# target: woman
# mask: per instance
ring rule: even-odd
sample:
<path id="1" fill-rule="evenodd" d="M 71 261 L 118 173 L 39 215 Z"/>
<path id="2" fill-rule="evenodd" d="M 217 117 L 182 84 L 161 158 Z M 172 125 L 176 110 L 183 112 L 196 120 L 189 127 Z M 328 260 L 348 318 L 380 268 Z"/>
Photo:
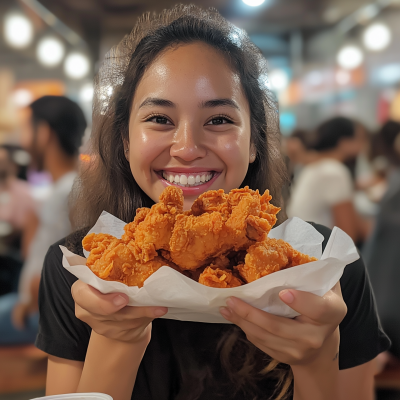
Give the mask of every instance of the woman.
<path id="1" fill-rule="evenodd" d="M 244 185 L 262 190 L 269 188 L 277 205 L 285 175 L 279 149 L 278 111 L 265 86 L 265 61 L 244 32 L 234 27 L 213 10 L 204 11 L 192 6 L 178 6 L 157 16 L 146 16 L 109 56 L 98 77 L 96 95 L 92 162 L 86 167 L 76 185 L 74 195 L 73 219 L 81 231 L 50 248 L 44 267 L 41 290 L 41 325 L 37 346 L 50 354 L 46 394 L 73 392 L 107 392 L 115 399 L 261 399 L 291 396 L 291 373 L 294 377 L 293 399 L 338 399 L 338 393 L 347 393 L 343 399 L 357 398 L 372 399 L 373 359 L 388 346 L 388 340 L 380 329 L 362 262 L 349 266 L 341 283 L 348 310 L 347 314 L 339 283 L 322 298 L 308 293 L 291 290 L 281 292 L 281 299 L 302 315 L 293 320 L 270 315 L 232 297 L 220 312 L 231 324 L 209 324 L 158 319 L 169 311 L 163 307 L 126 307 L 127 297 L 117 293 L 104 295 L 76 279 L 62 267 L 62 255 L 57 245 L 63 243 L 75 252 L 82 251 L 80 241 L 103 209 L 127 221 L 133 220 L 137 207 L 152 205 L 167 184 L 183 185 L 186 209 L 205 190 L 222 188 L 226 191 Z M 196 173 L 205 176 L 206 182 L 190 183 L 188 176 Z M 342 337 L 338 364 L 339 326 L 341 320 Z M 328 238 L 329 233 L 324 227 L 318 227 Z"/>
<path id="2" fill-rule="evenodd" d="M 353 203 L 354 191 L 351 174 L 344 164 L 348 161 L 354 159 L 362 149 L 363 143 L 363 136 L 360 127 L 350 120 L 343 117 L 335 117 L 323 123 L 317 128 L 315 142 L 313 147 L 314 153 L 312 159 L 301 171 L 292 190 L 288 213 L 289 217 L 296 216 L 308 221 L 313 221 L 332 228 L 336 225 L 350 235 L 355 241 L 365 238 L 367 228 L 355 210 Z"/>

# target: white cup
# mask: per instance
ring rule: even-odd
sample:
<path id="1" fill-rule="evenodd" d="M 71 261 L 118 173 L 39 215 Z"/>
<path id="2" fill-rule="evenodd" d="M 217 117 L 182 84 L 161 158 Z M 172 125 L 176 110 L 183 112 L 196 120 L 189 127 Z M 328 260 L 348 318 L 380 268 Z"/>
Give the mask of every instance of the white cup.
<path id="1" fill-rule="evenodd" d="M 100 393 L 72 393 L 70 394 L 64 394 L 58 395 L 48 396 L 32 399 L 30 400 L 112 400 L 114 399 L 110 396 L 106 394 Z"/>

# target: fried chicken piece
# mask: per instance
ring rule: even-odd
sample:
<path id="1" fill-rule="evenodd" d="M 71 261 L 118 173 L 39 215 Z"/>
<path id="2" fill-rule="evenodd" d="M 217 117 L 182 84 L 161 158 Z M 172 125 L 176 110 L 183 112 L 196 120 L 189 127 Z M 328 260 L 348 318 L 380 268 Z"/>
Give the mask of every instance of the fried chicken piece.
<path id="1" fill-rule="evenodd" d="M 144 207 L 142 208 L 138 208 L 136 211 L 136 215 L 133 221 L 132 222 L 125 225 L 124 228 L 125 233 L 124 234 L 121 238 L 125 243 L 129 243 L 130 241 L 135 239 L 135 235 L 136 229 L 139 224 L 144 221 L 147 215 L 149 214 L 150 210 L 149 208 Z"/>
<path id="2" fill-rule="evenodd" d="M 222 215 L 225 220 L 229 217 L 230 211 L 228 200 L 227 202 L 228 196 L 224 192 L 222 188 L 218 190 L 212 190 L 202 193 L 194 202 L 191 208 L 191 214 L 195 216 L 199 216 L 205 213 L 218 212 Z"/>
<path id="3" fill-rule="evenodd" d="M 119 243 L 118 239 L 111 235 L 102 233 L 98 234 L 92 233 L 86 236 L 85 236 L 82 242 L 82 245 L 84 249 L 90 252 L 90 254 L 87 260 L 87 264 L 89 267 L 95 263 L 96 261 L 100 259 L 105 250 L 110 247 L 114 247 Z"/>
<path id="4" fill-rule="evenodd" d="M 258 191 L 253 191 L 247 187 L 232 190 L 227 197 L 220 191 L 212 191 L 211 196 L 204 195 L 194 208 L 195 213 L 207 210 L 199 216 L 184 214 L 177 216 L 170 242 L 170 259 L 185 270 L 192 270 L 204 265 L 211 259 L 225 254 L 231 251 L 245 250 L 257 240 L 261 240 L 265 238 L 276 220 L 275 214 L 269 220 L 261 217 L 262 213 L 268 214 L 261 209 L 267 202 L 268 197 L 260 196 Z M 215 208 L 220 211 L 209 211 Z M 277 208 L 271 211 L 277 213 Z"/>
<path id="5" fill-rule="evenodd" d="M 280 239 L 266 238 L 263 242 L 259 242 L 248 248 L 244 264 L 237 265 L 235 268 L 243 279 L 248 283 L 267 275 L 280 270 L 309 262 L 316 261 L 317 259 L 301 253 L 294 249 L 286 242 Z"/>
<path id="6" fill-rule="evenodd" d="M 129 241 L 127 244 L 135 256 L 137 260 L 144 262 L 150 261 L 157 256 L 157 250 L 162 249 L 169 250 L 169 244 L 176 217 L 182 213 L 183 209 L 183 194 L 181 189 L 174 186 L 168 186 L 162 193 L 160 197 L 159 202 L 151 207 L 150 211 L 146 213 L 144 220 L 138 223 L 136 227 L 132 225 L 134 240 Z M 142 218 L 145 212 L 141 211 L 138 218 Z"/>
<path id="7" fill-rule="evenodd" d="M 199 216 L 178 215 L 175 224 L 170 241 L 170 256 L 172 261 L 178 265 L 181 269 L 188 270 L 193 270 L 203 265 L 212 257 L 222 250 L 223 242 L 222 238 L 223 234 L 223 218 L 219 212 L 213 212 L 209 213 L 205 213 Z"/>
<path id="8" fill-rule="evenodd" d="M 139 262 L 126 244 L 122 241 L 110 235 L 104 234 L 91 234 L 84 238 L 83 245 L 86 250 L 91 251 L 91 253 L 87 260 L 87 266 L 100 278 L 104 280 L 121 282 L 129 286 L 135 286 L 142 287 L 145 280 L 161 267 L 167 265 L 179 271 L 179 268 L 174 264 L 157 255 L 153 260 L 143 263 Z"/>
<path id="9" fill-rule="evenodd" d="M 206 286 L 218 288 L 230 288 L 240 286 L 242 285 L 242 281 L 233 275 L 232 271 L 225 269 L 221 269 L 217 267 L 213 264 L 209 265 L 211 266 L 206 267 L 200 275 L 198 282 Z"/>

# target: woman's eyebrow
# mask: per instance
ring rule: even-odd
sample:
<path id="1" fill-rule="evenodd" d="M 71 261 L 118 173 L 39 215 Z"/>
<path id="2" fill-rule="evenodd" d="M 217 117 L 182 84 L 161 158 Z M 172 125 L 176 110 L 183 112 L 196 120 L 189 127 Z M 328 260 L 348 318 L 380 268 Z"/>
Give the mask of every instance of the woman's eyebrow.
<path id="1" fill-rule="evenodd" d="M 171 107 L 175 107 L 175 105 L 172 101 L 164 99 L 159 98 L 155 98 L 149 97 L 150 98 L 146 98 L 140 105 L 139 108 L 141 108 L 147 106 L 154 106 Z"/>
<path id="2" fill-rule="evenodd" d="M 240 110 L 239 106 L 238 105 L 234 100 L 227 98 L 224 98 L 220 99 L 216 99 L 205 101 L 200 103 L 200 107 L 203 108 L 214 108 L 220 106 L 228 106 Z"/>

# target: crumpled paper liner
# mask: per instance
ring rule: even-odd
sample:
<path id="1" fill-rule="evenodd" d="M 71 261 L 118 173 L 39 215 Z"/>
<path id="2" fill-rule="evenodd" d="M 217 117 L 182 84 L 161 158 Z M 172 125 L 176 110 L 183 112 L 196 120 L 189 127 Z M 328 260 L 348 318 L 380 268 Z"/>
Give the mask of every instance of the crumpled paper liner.
<path id="1" fill-rule="evenodd" d="M 147 279 L 142 288 L 127 286 L 119 282 L 106 281 L 99 278 L 86 266 L 86 259 L 74 254 L 64 247 L 60 246 L 63 253 L 63 266 L 71 273 L 84 282 L 104 293 L 120 292 L 129 296 L 129 306 L 161 306 L 168 307 L 169 311 L 163 318 L 189 321 L 213 323 L 229 323 L 219 314 L 219 308 L 226 305 L 227 298 L 231 296 L 237 297 L 252 305 L 269 313 L 290 318 L 297 316 L 297 313 L 281 301 L 278 295 L 281 290 L 289 288 L 310 292 L 323 297 L 340 279 L 346 266 L 360 258 L 351 237 L 335 226 L 322 256 L 322 244 L 324 237 L 311 225 L 296 217 L 288 220 L 270 231 L 269 237 L 285 240 L 299 251 L 319 259 L 316 261 L 273 273 L 253 282 L 239 287 L 223 289 L 204 286 L 167 266 L 162 267 Z M 104 211 L 90 232 L 111 234 L 118 238 L 122 236 L 125 223 Z"/>

